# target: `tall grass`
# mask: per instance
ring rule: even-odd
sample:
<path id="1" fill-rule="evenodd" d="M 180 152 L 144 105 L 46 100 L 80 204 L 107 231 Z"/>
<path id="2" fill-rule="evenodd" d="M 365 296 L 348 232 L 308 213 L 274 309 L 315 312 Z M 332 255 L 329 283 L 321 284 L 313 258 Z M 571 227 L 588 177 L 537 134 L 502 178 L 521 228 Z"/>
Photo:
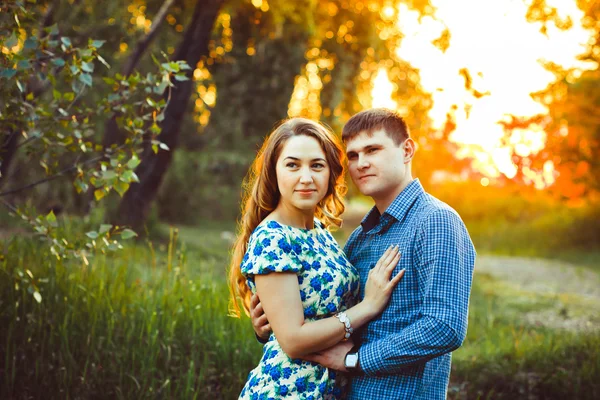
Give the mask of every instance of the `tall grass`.
<path id="1" fill-rule="evenodd" d="M 227 243 L 218 236 L 228 225 L 213 228 L 181 230 L 188 245 L 179 244 L 177 236 L 171 232 L 168 240 L 129 245 L 121 252 L 111 255 L 98 254 L 89 265 L 73 261 L 60 263 L 33 239 L 17 238 L 5 242 L 0 263 L 0 399 L 155 399 L 236 399 L 248 374 L 261 357 L 261 347 L 254 338 L 249 321 L 245 317 L 241 321 L 227 316 L 228 295 L 224 274 L 227 252 Z M 519 291 L 479 272 L 475 277 L 471 300 L 468 336 L 462 348 L 455 352 L 449 397 L 453 399 L 594 399 L 600 396 L 600 340 L 597 326 L 585 333 L 528 324 L 523 316 L 532 311 L 581 306 L 575 298 L 565 306 L 567 300 Z M 28 290 L 31 281 L 38 287 L 42 298 L 39 304 Z"/>
<path id="2" fill-rule="evenodd" d="M 254 366 L 260 354 L 260 346 L 253 338 L 250 324 L 227 316 L 228 293 L 222 276 L 223 260 L 205 257 L 186 264 L 183 254 L 171 248 L 152 257 L 152 252 L 145 246 L 129 247 L 115 257 L 98 255 L 89 266 L 74 262 L 59 262 L 33 241 L 18 239 L 8 243 L 0 268 L 0 399 L 47 398 L 118 398 L 125 399 L 148 398 L 195 398 L 199 399 L 232 398 L 237 396 L 249 370 Z M 39 304 L 27 290 L 30 279 L 40 288 L 42 300 Z"/>

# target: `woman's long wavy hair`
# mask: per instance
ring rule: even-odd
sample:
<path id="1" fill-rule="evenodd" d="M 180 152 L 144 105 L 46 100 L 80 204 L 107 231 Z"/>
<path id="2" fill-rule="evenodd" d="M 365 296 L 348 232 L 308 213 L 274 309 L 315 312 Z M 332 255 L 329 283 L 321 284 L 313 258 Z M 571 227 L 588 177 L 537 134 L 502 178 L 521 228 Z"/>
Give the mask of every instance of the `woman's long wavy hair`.
<path id="1" fill-rule="evenodd" d="M 285 121 L 274 130 L 265 140 L 244 181 L 242 188 L 242 204 L 241 211 L 242 215 L 239 221 L 237 238 L 234 245 L 229 271 L 230 307 L 230 314 L 239 317 L 241 312 L 239 302 L 240 298 L 245 312 L 249 315 L 251 293 L 246 283 L 246 279 L 241 273 L 241 263 L 246 252 L 249 239 L 255 229 L 278 205 L 280 198 L 276 173 L 276 164 L 284 144 L 290 137 L 303 135 L 315 138 L 319 143 L 325 154 L 330 170 L 330 175 L 327 194 L 317 205 L 315 216 L 320 221 L 328 228 L 332 226 L 341 227 L 341 215 L 345 208 L 342 199 L 346 192 L 347 188 L 344 182 L 345 156 L 340 140 L 329 129 L 317 122 L 303 118 L 293 118 Z"/>

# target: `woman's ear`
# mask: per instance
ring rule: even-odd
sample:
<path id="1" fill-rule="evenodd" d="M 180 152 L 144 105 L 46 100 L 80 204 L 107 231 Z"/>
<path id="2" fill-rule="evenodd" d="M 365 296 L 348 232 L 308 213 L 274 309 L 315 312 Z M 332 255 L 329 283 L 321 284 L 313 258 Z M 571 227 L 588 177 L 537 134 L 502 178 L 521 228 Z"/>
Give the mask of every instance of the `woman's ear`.
<path id="1" fill-rule="evenodd" d="M 407 163 L 411 162 L 414 155 L 416 151 L 416 144 L 412 138 L 407 138 L 403 144 L 404 155 L 405 159 L 405 163 Z"/>

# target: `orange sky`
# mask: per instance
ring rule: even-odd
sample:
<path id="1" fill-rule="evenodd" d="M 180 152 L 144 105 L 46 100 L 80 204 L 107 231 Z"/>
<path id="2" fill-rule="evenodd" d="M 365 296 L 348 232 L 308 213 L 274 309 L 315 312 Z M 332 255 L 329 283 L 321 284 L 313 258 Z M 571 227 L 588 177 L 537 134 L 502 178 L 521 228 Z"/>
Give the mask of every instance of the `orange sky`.
<path id="1" fill-rule="evenodd" d="M 461 156 L 470 155 L 475 158 L 474 167 L 492 179 L 502 173 L 510 178 L 515 175 L 516 169 L 509 156 L 510 151 L 499 143 L 504 132 L 498 122 L 508 115 L 529 116 L 546 112 L 545 108 L 531 98 L 530 93 L 544 89 L 553 79 L 553 75 L 542 67 L 540 60 L 552 61 L 567 68 L 574 67 L 585 69 L 585 65 L 574 58 L 584 52 L 585 43 L 590 39 L 590 33 L 581 28 L 580 20 L 583 14 L 571 0 L 548 0 L 548 4 L 557 7 L 561 16 L 570 15 L 574 23 L 569 31 L 560 31 L 549 24 L 547 37 L 539 32 L 540 24 L 529 24 L 525 18 L 527 3 L 521 0 L 432 0 L 431 4 L 436 8 L 435 18 L 426 17 L 419 21 L 418 14 L 401 5 L 398 24 L 405 37 L 397 54 L 420 70 L 421 82 L 425 90 L 432 94 L 434 102 L 430 115 L 436 127 L 441 127 L 452 105 L 457 104 L 457 128 L 451 139 L 464 145 Z M 523 130 L 515 144 L 523 155 L 543 149 L 545 137 L 541 129 Z M 396 107 L 390 98 L 391 86 L 385 71 L 380 71 L 374 82 L 373 106 Z M 473 86 L 477 91 L 491 93 L 478 99 L 465 90 L 464 79 L 459 73 L 460 68 L 467 68 L 473 78 Z M 447 26 L 450 32 L 450 46 L 445 53 L 432 44 Z M 537 180 L 536 186 L 541 188 L 553 182 L 553 168 L 547 168 L 547 172 Z M 471 108 L 468 116 L 465 110 L 465 105 Z"/>

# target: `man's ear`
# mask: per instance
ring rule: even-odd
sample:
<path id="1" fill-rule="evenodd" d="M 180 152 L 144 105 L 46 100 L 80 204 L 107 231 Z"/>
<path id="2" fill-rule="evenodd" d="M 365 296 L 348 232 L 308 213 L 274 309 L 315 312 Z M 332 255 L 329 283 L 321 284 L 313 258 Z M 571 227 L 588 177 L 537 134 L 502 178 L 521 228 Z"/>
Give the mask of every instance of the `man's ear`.
<path id="1" fill-rule="evenodd" d="M 414 155 L 416 151 L 416 144 L 412 138 L 409 138 L 404 141 L 403 145 L 403 149 L 405 158 L 405 163 L 407 163 L 411 162 Z"/>

